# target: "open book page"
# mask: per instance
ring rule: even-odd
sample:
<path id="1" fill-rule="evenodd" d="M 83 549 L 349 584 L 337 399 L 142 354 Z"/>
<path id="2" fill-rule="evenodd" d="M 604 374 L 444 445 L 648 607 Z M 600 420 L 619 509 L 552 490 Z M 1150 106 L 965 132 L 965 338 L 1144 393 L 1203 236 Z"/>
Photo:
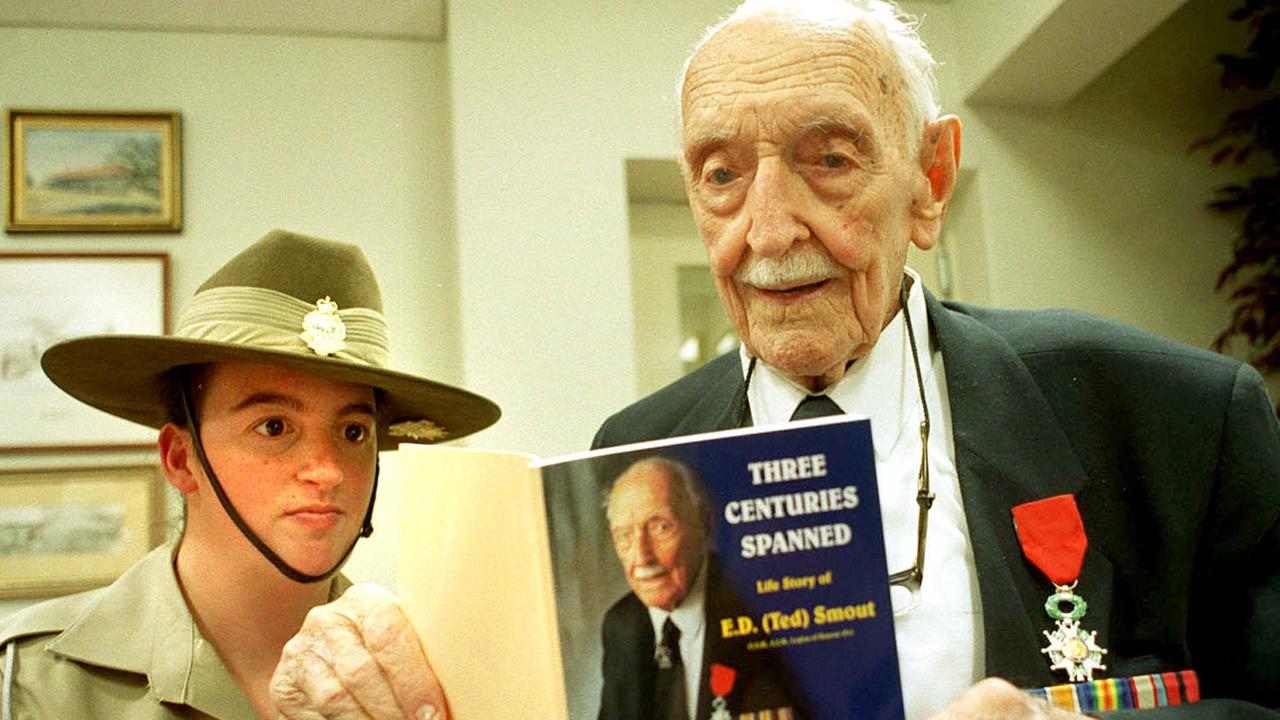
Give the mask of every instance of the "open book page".
<path id="1" fill-rule="evenodd" d="M 653 705 L 668 697 L 657 666 L 671 664 L 661 631 L 667 611 L 683 632 L 675 639 L 685 691 L 670 702 L 685 702 L 694 720 L 741 718 L 902 718 L 902 707 L 869 422 L 842 418 L 695 436 L 540 461 L 530 468 L 528 456 L 451 449 L 401 446 L 405 507 L 400 587 L 458 720 L 512 716 L 582 720 L 651 717 Z M 679 474 L 680 498 L 649 493 Z M 689 515 L 689 499 L 697 495 L 706 512 Z"/>
<path id="2" fill-rule="evenodd" d="M 559 720 L 567 717 L 555 617 L 541 481 L 529 455 L 405 444 L 399 448 L 402 478 L 401 537 L 397 574 L 401 599 L 423 642 L 433 668 L 446 691 L 454 720 L 486 720 L 519 717 Z"/>

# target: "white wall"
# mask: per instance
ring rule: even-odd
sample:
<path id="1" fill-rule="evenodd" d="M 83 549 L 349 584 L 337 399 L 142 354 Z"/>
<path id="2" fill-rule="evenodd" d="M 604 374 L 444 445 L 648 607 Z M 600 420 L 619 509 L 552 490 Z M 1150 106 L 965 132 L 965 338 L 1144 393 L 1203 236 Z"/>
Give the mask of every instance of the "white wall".
<path id="1" fill-rule="evenodd" d="M 684 339 L 681 327 L 680 294 L 677 290 L 677 279 L 680 266 L 706 266 L 706 255 L 688 206 L 665 203 L 633 203 L 629 210 L 631 283 L 633 294 L 631 298 L 635 337 L 636 396 L 644 396 L 659 389 L 684 372 L 678 351 Z"/>
<path id="2" fill-rule="evenodd" d="M 982 221 L 987 245 L 992 305 L 1015 307 L 1071 307 L 1120 319 L 1205 348 L 1227 320 L 1225 296 L 1212 292 L 1218 271 L 1228 260 L 1233 223 L 1204 209 L 1214 187 L 1230 180 L 1233 171 L 1209 168 L 1206 155 L 1185 153 L 1192 140 L 1213 130 L 1226 113 L 1212 57 L 1225 48 L 1242 48 L 1238 27 L 1226 21 L 1220 2 L 1192 0 L 1066 105 L 1051 109 L 958 105 L 965 124 L 965 161 L 980 179 Z M 956 23 L 962 34 L 943 38 L 958 49 L 973 41 L 962 29 L 977 27 L 971 18 Z"/>
<path id="3" fill-rule="evenodd" d="M 503 422 L 476 442 L 549 454 L 583 449 L 604 417 L 634 397 L 635 377 L 624 160 L 628 157 L 663 157 L 675 152 L 673 89 L 678 67 L 706 24 L 731 8 L 728 2 L 668 0 L 634 3 L 596 3 L 561 0 L 533 3 L 473 0 L 449 5 L 449 53 L 453 76 L 461 295 L 465 365 L 469 382 L 494 394 L 506 414 Z"/>
<path id="4" fill-rule="evenodd" d="M 452 171 L 447 58 L 443 45 L 431 43 L 266 36 L 0 28 L 0 100 L 6 108 L 177 110 L 183 120 L 184 230 L 178 234 L 6 234 L 0 241 L 0 252 L 169 252 L 172 272 L 171 305 L 174 313 L 215 268 L 271 228 L 280 227 L 361 244 L 379 276 L 391 332 L 393 366 L 454 383 L 463 382 L 453 229 Z M 0 454 L 0 468 L 98 466 L 155 461 L 155 453 L 104 453 Z M 394 507 L 394 460 L 390 462 L 381 496 L 383 508 Z M 380 567 L 364 568 L 357 559 L 357 575 L 382 577 Z M 26 601 L 0 603 L 0 614 Z"/>

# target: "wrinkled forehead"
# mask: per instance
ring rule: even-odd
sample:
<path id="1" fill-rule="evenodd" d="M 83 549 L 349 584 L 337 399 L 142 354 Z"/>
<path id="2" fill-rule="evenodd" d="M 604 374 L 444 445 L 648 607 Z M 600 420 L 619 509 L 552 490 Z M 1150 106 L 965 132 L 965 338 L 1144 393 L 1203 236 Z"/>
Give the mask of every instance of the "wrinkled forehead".
<path id="1" fill-rule="evenodd" d="M 886 132 L 905 131 L 906 86 L 886 38 L 870 22 L 854 20 L 836 24 L 771 14 L 731 21 L 704 42 L 690 59 L 682 90 L 681 104 L 686 147 L 702 133 L 733 134 L 743 121 L 774 122 L 809 108 L 810 114 L 853 117 L 866 115 Z M 797 95 L 803 100 L 797 108 Z"/>
<path id="2" fill-rule="evenodd" d="M 611 491 L 608 516 L 611 522 L 623 524 L 644 520 L 661 510 L 678 514 L 680 502 L 673 480 L 665 469 L 657 466 L 645 466 L 630 470 L 618 478 Z"/>

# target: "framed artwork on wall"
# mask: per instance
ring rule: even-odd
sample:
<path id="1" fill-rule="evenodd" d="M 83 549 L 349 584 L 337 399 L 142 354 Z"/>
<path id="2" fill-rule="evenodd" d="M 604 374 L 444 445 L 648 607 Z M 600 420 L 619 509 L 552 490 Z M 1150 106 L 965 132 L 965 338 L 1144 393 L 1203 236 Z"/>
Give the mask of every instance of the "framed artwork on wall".
<path id="1" fill-rule="evenodd" d="M 145 448 L 154 445 L 156 431 L 115 417 L 77 401 L 55 386 L 40 369 L 40 358 L 46 348 L 62 340 L 85 335 L 106 334 L 166 334 L 168 327 L 169 262 L 166 254 L 0 254 L 0 418 L 0 452 L 21 452 L 118 448 Z"/>
<path id="2" fill-rule="evenodd" d="M 139 558 L 162 541 L 164 534 L 162 475 L 154 465 L 120 467 L 0 472 L 0 597 L 61 595 L 110 583 Z"/>
<path id="3" fill-rule="evenodd" d="M 181 229 L 181 141 L 180 114 L 171 112 L 91 112 L 14 109 L 7 112 L 7 151 L 5 155 L 6 229 L 11 232 L 71 232 L 150 231 L 175 232 Z"/>

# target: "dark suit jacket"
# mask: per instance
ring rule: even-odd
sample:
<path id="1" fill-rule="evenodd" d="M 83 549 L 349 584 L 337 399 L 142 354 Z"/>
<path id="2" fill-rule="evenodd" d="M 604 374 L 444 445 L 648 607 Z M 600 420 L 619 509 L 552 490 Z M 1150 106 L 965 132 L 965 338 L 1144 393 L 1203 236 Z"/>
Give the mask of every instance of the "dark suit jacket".
<path id="1" fill-rule="evenodd" d="M 1105 678 L 1193 667 L 1199 674 L 1203 698 L 1221 698 L 1160 712 L 1197 717 L 1242 712 L 1277 717 L 1261 708 L 1280 708 L 1280 429 L 1257 372 L 1248 366 L 1120 324 L 1069 311 L 1001 311 L 939 301 L 926 292 L 932 338 L 944 357 L 952 416 L 958 474 L 977 567 L 984 617 L 986 671 L 1027 688 L 1066 682 L 1047 667 L 1041 631 L 1051 627 L 1042 607 L 1052 585 L 1022 555 L 1010 516 L 1013 505 L 1063 493 L 1075 495 L 1090 541 L 1076 592 L 1090 603 L 1084 627 L 1098 632 L 1098 643 L 1107 649 Z M 744 379 L 734 351 L 614 415 L 601 428 L 593 444 L 598 447 L 733 427 L 739 408 Z"/>
<path id="2" fill-rule="evenodd" d="M 800 703 L 794 699 L 788 672 L 775 652 L 765 651 L 747 652 L 744 640 L 720 637 L 719 620 L 746 614 L 746 607 L 725 581 L 713 556 L 708 559 L 705 599 L 705 632 L 701 661 L 684 660 L 685 668 L 700 672 L 700 688 L 695 720 L 707 720 L 711 712 L 710 668 L 712 663 L 727 665 L 737 673 L 733 689 L 726 699 L 732 714 L 790 706 L 803 713 Z M 655 667 L 653 660 L 655 641 L 653 627 L 646 607 L 634 593 L 628 593 L 609 609 L 603 623 L 603 683 L 599 720 L 652 720 Z"/>

